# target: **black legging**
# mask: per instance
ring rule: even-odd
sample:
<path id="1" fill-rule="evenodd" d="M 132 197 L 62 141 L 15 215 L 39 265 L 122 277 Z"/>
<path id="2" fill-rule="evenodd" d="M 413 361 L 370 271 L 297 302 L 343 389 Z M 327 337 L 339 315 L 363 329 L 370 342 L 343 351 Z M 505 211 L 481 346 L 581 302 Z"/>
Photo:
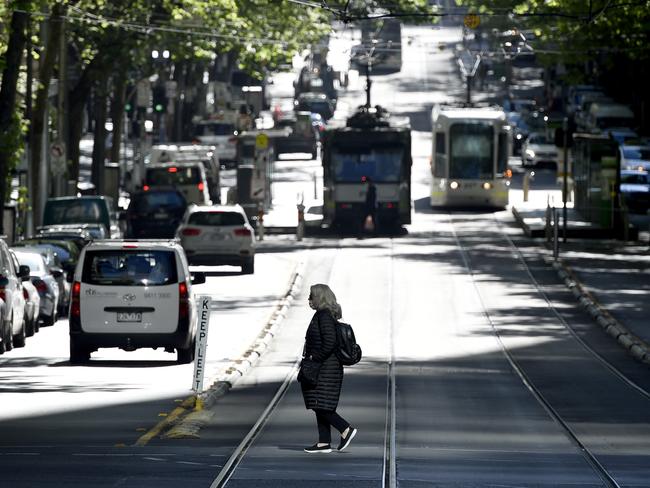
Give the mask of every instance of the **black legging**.
<path id="1" fill-rule="evenodd" d="M 314 409 L 316 416 L 319 434 L 319 443 L 324 443 L 329 444 L 331 441 L 331 426 L 334 426 L 341 434 L 351 425 L 346 421 L 335 411 L 331 411 L 316 409 Z"/>

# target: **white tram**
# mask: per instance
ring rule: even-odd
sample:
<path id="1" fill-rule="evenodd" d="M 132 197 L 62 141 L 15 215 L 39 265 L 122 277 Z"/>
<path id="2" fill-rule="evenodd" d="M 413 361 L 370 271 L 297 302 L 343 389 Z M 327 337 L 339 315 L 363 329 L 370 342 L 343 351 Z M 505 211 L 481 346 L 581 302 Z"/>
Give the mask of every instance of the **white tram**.
<path id="1" fill-rule="evenodd" d="M 509 130 L 503 110 L 494 107 L 484 108 L 443 105 L 436 105 L 432 111 L 433 144 L 431 162 L 432 180 L 430 206 L 505 207 L 508 203 L 509 186 L 512 173 L 508 166 L 509 144 Z"/>

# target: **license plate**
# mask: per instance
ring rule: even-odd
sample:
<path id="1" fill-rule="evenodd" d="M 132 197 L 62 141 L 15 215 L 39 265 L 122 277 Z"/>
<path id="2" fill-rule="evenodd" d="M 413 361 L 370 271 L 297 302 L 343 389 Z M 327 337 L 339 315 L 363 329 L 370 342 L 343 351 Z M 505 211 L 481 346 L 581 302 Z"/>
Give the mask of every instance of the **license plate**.
<path id="1" fill-rule="evenodd" d="M 142 320 L 142 312 L 117 312 L 117 322 L 141 322 Z"/>

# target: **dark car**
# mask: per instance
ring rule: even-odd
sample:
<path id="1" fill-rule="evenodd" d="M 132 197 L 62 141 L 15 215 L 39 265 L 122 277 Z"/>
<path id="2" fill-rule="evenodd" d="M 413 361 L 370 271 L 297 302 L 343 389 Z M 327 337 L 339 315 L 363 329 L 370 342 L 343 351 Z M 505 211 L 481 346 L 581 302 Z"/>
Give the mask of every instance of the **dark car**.
<path id="1" fill-rule="evenodd" d="M 276 154 L 289 153 L 310 153 L 313 159 L 317 158 L 318 147 L 318 143 L 320 136 L 318 129 L 312 123 L 310 112 L 296 112 L 294 117 L 281 119 L 276 124 L 277 127 L 288 127 L 292 130 L 284 137 L 279 137 L 275 138 L 274 148 Z"/>
<path id="2" fill-rule="evenodd" d="M 300 111 L 306 111 L 320 114 L 324 120 L 328 120 L 333 116 L 335 108 L 332 100 L 329 99 L 326 95 L 322 93 L 307 92 L 299 95 L 294 104 L 295 110 Z"/>
<path id="3" fill-rule="evenodd" d="M 43 226 L 63 225 L 72 224 L 101 224 L 105 229 L 106 237 L 117 238 L 121 237 L 112 198 L 103 196 L 83 196 L 81 197 L 61 197 L 48 199 L 45 205 L 43 217 Z"/>
<path id="4" fill-rule="evenodd" d="M 151 189 L 133 194 L 126 213 L 127 229 L 127 236 L 133 238 L 173 238 L 177 228 L 187 208 L 187 201 L 181 192 L 172 188 L 151 188 Z"/>

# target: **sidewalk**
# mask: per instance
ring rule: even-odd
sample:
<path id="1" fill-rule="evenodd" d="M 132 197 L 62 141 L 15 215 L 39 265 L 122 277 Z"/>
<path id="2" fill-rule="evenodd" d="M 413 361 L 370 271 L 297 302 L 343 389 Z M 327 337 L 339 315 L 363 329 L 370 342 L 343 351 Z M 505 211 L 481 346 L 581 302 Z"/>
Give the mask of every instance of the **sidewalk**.
<path id="1" fill-rule="evenodd" d="M 570 208 L 570 222 L 567 242 L 560 241 L 559 260 L 553 263 L 560 276 L 583 306 L 603 328 L 634 356 L 645 363 L 650 364 L 650 267 L 650 250 L 648 245 L 598 238 L 598 233 L 585 222 L 575 218 L 574 211 Z M 513 214 L 524 232 L 530 237 L 544 237 L 544 227 L 547 192 L 531 192 L 529 202 L 523 202 L 520 195 L 515 194 L 511 205 Z"/>

